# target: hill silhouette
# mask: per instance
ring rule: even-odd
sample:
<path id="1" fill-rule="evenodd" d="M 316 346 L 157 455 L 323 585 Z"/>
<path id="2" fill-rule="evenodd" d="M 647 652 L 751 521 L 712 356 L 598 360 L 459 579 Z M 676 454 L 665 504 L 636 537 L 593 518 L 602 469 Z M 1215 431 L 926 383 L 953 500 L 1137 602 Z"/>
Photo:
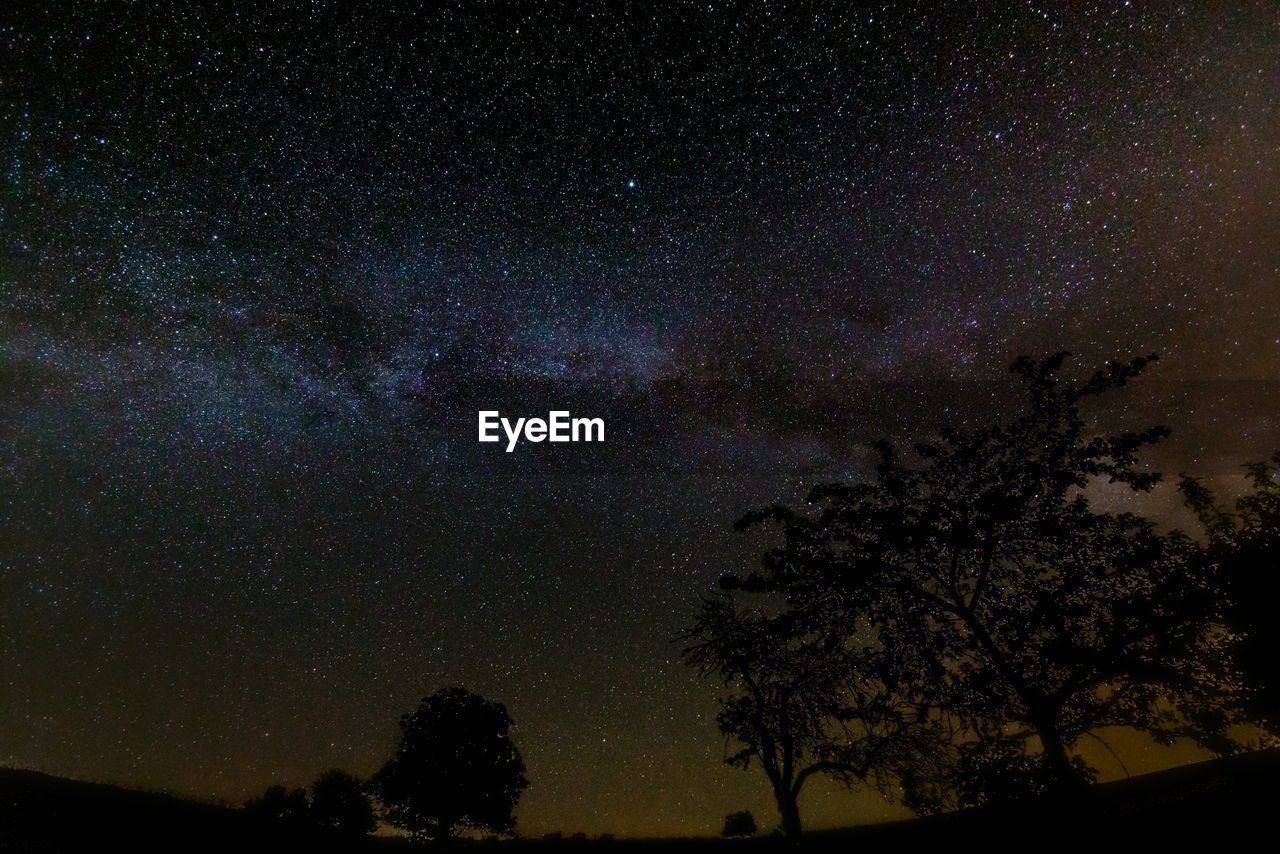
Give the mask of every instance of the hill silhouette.
<path id="1" fill-rule="evenodd" d="M 800 844 L 806 850 L 849 850 L 850 846 L 934 843 L 973 843 L 992 850 L 1127 840 L 1184 842 L 1207 834 L 1265 832 L 1274 826 L 1274 811 L 1280 800 L 1280 748 L 1202 762 L 1091 787 L 1074 801 L 1050 801 L 1010 807 L 973 809 L 920 819 L 807 833 Z M 402 839 L 370 837 L 352 842 L 309 827 L 284 827 L 265 824 L 236 809 L 201 803 L 177 797 L 61 778 L 33 771 L 0 769 L 0 850 L 7 852 L 70 852 L 117 846 L 136 851 L 182 850 L 187 851 L 365 851 L 414 850 L 420 847 Z M 791 846 L 779 837 L 760 837 L 752 840 L 692 839 L 615 840 L 538 839 L 488 843 L 454 842 L 459 847 L 501 847 L 531 851 L 587 848 L 631 851 L 722 848 L 779 849 Z"/>
<path id="2" fill-rule="evenodd" d="M 28 853 L 85 851 L 107 846 L 136 851 L 222 851 L 233 849 L 243 852 L 288 850 L 331 851 L 386 850 L 387 846 L 396 847 L 400 840 L 369 838 L 354 842 L 318 828 L 265 822 L 239 809 L 200 802 L 160 793 L 138 791 L 106 784 L 66 779 L 30 770 L 0 769 L 0 851 Z"/>

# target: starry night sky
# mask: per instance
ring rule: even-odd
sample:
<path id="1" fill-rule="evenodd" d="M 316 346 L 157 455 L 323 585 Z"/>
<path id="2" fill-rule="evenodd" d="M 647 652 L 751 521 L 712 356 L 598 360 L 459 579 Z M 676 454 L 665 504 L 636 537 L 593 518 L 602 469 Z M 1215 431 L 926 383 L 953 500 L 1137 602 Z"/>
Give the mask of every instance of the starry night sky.
<path id="1" fill-rule="evenodd" d="M 799 498 L 815 482 L 865 474 L 869 442 L 998 415 L 1012 358 L 1070 349 L 1086 364 L 1158 350 L 1162 362 L 1107 418 L 1173 427 L 1155 463 L 1231 484 L 1236 465 L 1280 449 L 1280 12 L 1273 3 L 760 4 L 496 3 L 312 3 L 4 3 L 0 32 L 0 763 L 237 801 L 275 781 L 301 786 L 332 765 L 367 775 L 391 752 L 399 714 L 437 687 L 458 683 L 508 704 L 533 783 L 518 812 L 524 832 L 711 833 L 734 808 L 774 815 L 763 778 L 725 767 L 714 718 L 717 689 L 680 665 L 675 637 L 718 574 L 753 560 L 762 544 L 730 530 L 746 509 Z M 607 420 L 605 445 L 477 445 L 476 409 L 530 416 L 561 408 Z M 814 790 L 803 805 L 814 827 L 899 814 L 875 797 Z M 1132 743 L 1130 771 L 1174 760 Z M 1166 489 L 1149 509 L 1178 521 Z"/>

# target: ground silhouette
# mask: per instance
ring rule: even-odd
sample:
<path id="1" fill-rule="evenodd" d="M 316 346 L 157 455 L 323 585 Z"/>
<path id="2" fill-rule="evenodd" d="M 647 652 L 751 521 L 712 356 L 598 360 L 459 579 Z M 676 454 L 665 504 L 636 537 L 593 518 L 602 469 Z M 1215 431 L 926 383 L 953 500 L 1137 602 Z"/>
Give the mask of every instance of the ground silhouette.
<path id="1" fill-rule="evenodd" d="M 1224 833 L 1241 839 L 1273 832 L 1275 803 L 1280 799 L 1280 751 L 1272 750 L 1233 756 L 1091 787 L 1089 804 L 1044 801 L 1022 806 L 977 808 L 914 820 L 808 833 L 800 844 L 804 851 L 847 851 L 854 845 L 890 846 L 927 844 L 974 845 L 990 851 L 1026 851 L 1028 846 L 1130 842 L 1143 845 L 1180 843 L 1184 849 L 1206 833 Z M 373 836 L 355 840 L 300 827 L 289 830 L 252 820 L 242 810 L 193 802 L 170 796 L 64 779 L 30 771 L 0 769 L 0 851 L 27 854 L 102 850 L 211 852 L 233 850 L 240 854 L 264 852 L 362 852 L 431 851 L 437 844 Z M 775 834 L 748 839 L 693 838 L 636 840 L 552 838 L 530 840 L 450 841 L 451 848 L 521 852 L 608 851 L 732 852 L 792 850 L 794 846 Z"/>

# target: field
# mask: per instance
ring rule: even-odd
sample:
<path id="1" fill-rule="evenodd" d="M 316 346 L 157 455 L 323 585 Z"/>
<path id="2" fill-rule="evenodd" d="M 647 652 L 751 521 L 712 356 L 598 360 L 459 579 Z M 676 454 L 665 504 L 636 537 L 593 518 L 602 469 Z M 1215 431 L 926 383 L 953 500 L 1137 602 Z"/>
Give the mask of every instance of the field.
<path id="1" fill-rule="evenodd" d="M 918 820 L 813 832 L 800 845 L 806 850 L 849 850 L 935 844 L 973 844 L 992 851 L 1111 843 L 1125 840 L 1147 843 L 1183 843 L 1212 834 L 1271 834 L 1280 800 L 1280 751 L 1272 750 L 1211 761 L 1097 786 L 1074 803 L 1045 803 L 1016 809 L 967 811 Z M 402 839 L 377 837 L 346 841 L 313 831 L 283 829 L 254 822 L 238 810 L 106 785 L 64 779 L 30 771 L 0 769 L 0 852 L 67 852 L 112 849 L 139 851 L 231 851 L 241 854 L 271 851 L 415 851 L 424 848 Z M 751 852 L 789 847 L 779 838 L 763 837 L 752 840 L 674 839 L 458 841 L 455 849 L 497 849 L 522 854 L 582 851 L 636 854 L 652 850 L 679 852 Z"/>

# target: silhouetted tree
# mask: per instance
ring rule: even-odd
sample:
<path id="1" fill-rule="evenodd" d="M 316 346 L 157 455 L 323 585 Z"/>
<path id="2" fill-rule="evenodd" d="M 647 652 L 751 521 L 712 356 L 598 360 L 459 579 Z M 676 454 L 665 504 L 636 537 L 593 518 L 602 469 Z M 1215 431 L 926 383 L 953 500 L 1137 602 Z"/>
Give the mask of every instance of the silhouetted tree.
<path id="1" fill-rule="evenodd" d="M 513 810 L 527 784 L 523 760 L 509 733 L 513 723 L 504 706 L 456 686 L 443 689 L 423 699 L 417 710 L 401 717 L 402 739 L 394 756 L 371 780 L 385 808 L 388 821 L 414 834 L 447 841 L 459 826 L 506 834 L 514 830 Z"/>
<path id="2" fill-rule="evenodd" d="M 753 815 L 748 809 L 726 815 L 721 833 L 722 838 L 745 838 L 754 836 L 758 831 L 757 824 Z"/>
<path id="3" fill-rule="evenodd" d="M 813 622 L 791 611 L 769 614 L 764 607 L 740 608 L 729 592 L 706 596 L 695 624 L 685 635 L 684 659 L 705 675 L 717 675 L 734 693 L 722 699 L 718 722 L 720 730 L 733 738 L 739 747 L 725 762 L 745 769 L 756 762 L 767 775 L 779 812 L 783 834 L 794 839 L 802 831 L 798 800 L 806 782 L 815 774 L 825 773 L 850 786 L 873 775 L 885 785 L 901 760 L 929 753 L 921 742 L 938 739 L 932 724 L 898 693 L 894 658 L 876 647 L 852 645 L 823 621 Z"/>
<path id="4" fill-rule="evenodd" d="M 1112 726 L 1141 729 L 1163 744 L 1184 736 L 1221 753 L 1236 747 L 1227 734 L 1239 699 L 1226 651 L 1229 635 L 1221 629 L 1222 597 L 1210 570 L 1193 560 L 1194 546 L 1181 534 L 1162 534 L 1150 521 L 1132 514 L 1100 511 L 1083 494 L 1097 479 L 1146 492 L 1160 479 L 1139 464 L 1137 452 L 1167 435 L 1164 428 L 1101 434 L 1087 428 L 1080 405 L 1124 386 L 1156 357 L 1112 364 L 1076 384 L 1058 378 L 1067 353 L 1038 362 L 1020 358 L 1011 369 L 1028 395 L 1027 411 L 1003 424 L 971 431 L 943 429 L 938 440 L 916 445 L 917 462 L 909 465 L 884 442 L 873 482 L 817 487 L 809 498 L 822 509 L 816 517 L 779 506 L 748 515 L 740 526 L 771 520 L 783 528 L 784 544 L 766 556 L 764 569 L 730 584 L 784 597 L 792 613 L 836 613 L 852 637 L 861 631 L 856 614 L 911 677 L 921 709 L 952 727 L 959 737 L 944 780 L 932 769 L 906 769 L 900 776 L 916 808 L 938 808 L 938 798 L 955 798 L 962 778 L 981 782 L 983 761 L 1004 763 L 1004 782 L 1019 778 L 1050 788 L 1070 788 L 1087 780 L 1091 772 L 1074 751 L 1079 740 Z"/>
<path id="5" fill-rule="evenodd" d="M 248 800 L 244 806 L 245 812 L 260 820 L 276 822 L 303 823 L 309 819 L 309 807 L 306 790 L 300 789 L 290 790 L 281 785 L 274 785 L 265 790 L 261 796 Z"/>
<path id="6" fill-rule="evenodd" d="M 1182 495 L 1198 517 L 1207 536 L 1206 559 L 1218 570 L 1229 597 L 1226 622 L 1237 635 L 1236 660 L 1244 673 L 1249 690 L 1248 706 L 1251 718 L 1273 730 L 1280 729 L 1280 655 L 1280 622 L 1275 619 L 1275 603 L 1280 597 L 1280 452 L 1269 461 L 1245 465 L 1250 490 L 1236 500 L 1231 511 L 1218 506 L 1212 493 L 1197 479 L 1184 474 L 1179 484 Z"/>
<path id="7" fill-rule="evenodd" d="M 348 835 L 357 836 L 366 835 L 376 829 L 377 824 L 373 807 L 361 781 L 341 769 L 331 769 L 319 777 L 311 787 L 310 816 L 317 825 Z"/>

